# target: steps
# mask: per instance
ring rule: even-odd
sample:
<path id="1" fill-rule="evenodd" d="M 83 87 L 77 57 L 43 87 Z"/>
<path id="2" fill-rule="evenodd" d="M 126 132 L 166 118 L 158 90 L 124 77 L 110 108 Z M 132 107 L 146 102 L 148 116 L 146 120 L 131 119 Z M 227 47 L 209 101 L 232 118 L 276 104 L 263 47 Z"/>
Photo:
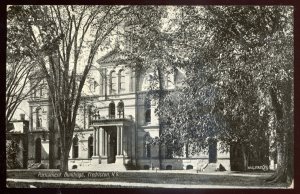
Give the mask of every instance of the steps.
<path id="1" fill-rule="evenodd" d="M 217 167 L 217 163 L 209 163 L 204 169 L 203 171 L 206 172 L 216 172 Z"/>
<path id="2" fill-rule="evenodd" d="M 100 164 L 85 166 L 80 166 L 76 169 L 74 169 L 74 170 L 78 171 L 76 170 L 97 171 L 126 171 L 126 167 L 122 164 L 112 163 L 110 164 Z"/>
<path id="3" fill-rule="evenodd" d="M 211 172 L 222 171 L 226 171 L 226 168 L 220 163 L 208 163 L 206 167 L 205 167 L 203 171 L 206 172 Z"/>

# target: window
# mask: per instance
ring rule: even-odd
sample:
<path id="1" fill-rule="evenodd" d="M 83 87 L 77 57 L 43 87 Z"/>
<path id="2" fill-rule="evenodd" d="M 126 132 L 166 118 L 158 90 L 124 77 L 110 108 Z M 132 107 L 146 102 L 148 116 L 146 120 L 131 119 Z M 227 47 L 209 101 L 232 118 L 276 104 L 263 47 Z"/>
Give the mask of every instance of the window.
<path id="1" fill-rule="evenodd" d="M 37 96 L 37 90 L 35 88 L 33 91 L 33 97 L 36 98 Z"/>
<path id="2" fill-rule="evenodd" d="M 99 84 L 95 81 L 93 83 L 93 90 L 95 93 L 96 89 L 96 88 Z"/>
<path id="3" fill-rule="evenodd" d="M 45 93 L 46 89 L 45 91 L 46 87 L 46 85 L 44 79 L 41 84 L 39 86 L 39 96 L 40 98 L 44 97 Z"/>
<path id="4" fill-rule="evenodd" d="M 94 78 L 90 78 L 89 81 L 89 88 L 90 92 L 95 92 L 96 90 L 96 88 L 98 84 L 95 80 Z"/>
<path id="5" fill-rule="evenodd" d="M 151 100 L 147 98 L 145 100 L 145 123 L 151 123 Z"/>
<path id="6" fill-rule="evenodd" d="M 152 144 L 148 143 L 146 145 L 146 157 L 149 158 L 151 157 L 151 145 Z"/>
<path id="7" fill-rule="evenodd" d="M 193 169 L 193 165 L 187 165 L 186 170 L 188 170 Z"/>
<path id="8" fill-rule="evenodd" d="M 144 157 L 147 158 L 151 158 L 151 138 L 149 133 L 146 133 L 145 137 L 144 135 L 144 143 L 145 141 L 144 147 L 145 145 L 144 150 L 145 148 L 144 153 Z"/>
<path id="9" fill-rule="evenodd" d="M 150 168 L 150 166 L 148 165 L 144 165 L 144 170 L 149 170 Z"/>
<path id="10" fill-rule="evenodd" d="M 78 158 L 78 138 L 76 135 L 73 139 L 73 158 Z"/>
<path id="11" fill-rule="evenodd" d="M 88 107 L 88 128 L 91 124 L 91 123 L 92 117 L 91 119 L 92 115 L 92 107 L 90 104 Z"/>
<path id="12" fill-rule="evenodd" d="M 40 97 L 43 97 L 43 85 L 41 85 L 39 89 L 40 89 Z"/>
<path id="13" fill-rule="evenodd" d="M 168 89 L 172 86 L 172 74 L 169 73 L 167 74 L 165 80 L 166 78 L 165 82 L 165 86 L 167 90 Z"/>
<path id="14" fill-rule="evenodd" d="M 93 136 L 90 136 L 88 139 L 88 158 L 91 158 L 93 155 Z"/>
<path id="15" fill-rule="evenodd" d="M 142 90 L 145 91 L 150 89 L 150 87 L 151 89 L 153 84 L 154 86 L 154 75 L 152 74 L 146 74 L 143 81 Z"/>
<path id="16" fill-rule="evenodd" d="M 166 170 L 172 170 L 172 165 L 167 165 L 166 168 Z"/>
<path id="17" fill-rule="evenodd" d="M 125 91 L 125 74 L 123 69 L 122 68 L 119 72 L 118 76 L 119 78 L 119 88 L 118 86 L 119 91 L 117 92 L 122 93 L 126 92 Z"/>
<path id="18" fill-rule="evenodd" d="M 41 127 L 41 123 L 40 112 L 41 109 L 42 108 L 38 107 L 36 109 L 36 128 L 40 128 Z"/>
<path id="19" fill-rule="evenodd" d="M 117 81 L 116 72 L 114 71 L 113 70 L 110 74 L 110 94 L 116 94 Z"/>
<path id="20" fill-rule="evenodd" d="M 122 100 L 120 100 L 120 102 L 118 104 L 117 108 L 118 114 L 118 118 L 124 118 L 124 104 Z"/>
<path id="21" fill-rule="evenodd" d="M 115 103 L 112 101 L 109 105 L 109 118 L 114 119 L 115 117 Z"/>
<path id="22" fill-rule="evenodd" d="M 107 93 L 106 94 L 107 88 L 107 78 L 106 80 L 107 76 L 106 73 L 106 69 L 100 69 L 100 95 L 106 95 Z"/>

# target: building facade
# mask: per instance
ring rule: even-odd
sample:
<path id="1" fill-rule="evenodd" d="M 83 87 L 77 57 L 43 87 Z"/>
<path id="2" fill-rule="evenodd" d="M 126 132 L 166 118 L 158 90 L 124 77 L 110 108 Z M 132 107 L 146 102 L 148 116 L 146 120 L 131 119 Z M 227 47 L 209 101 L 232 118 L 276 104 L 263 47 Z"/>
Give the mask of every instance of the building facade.
<path id="1" fill-rule="evenodd" d="M 115 165 L 114 169 L 129 169 L 133 167 L 140 169 L 149 169 L 159 167 L 159 151 L 158 145 L 151 145 L 151 139 L 159 136 L 159 125 L 155 110 L 157 102 L 148 95 L 149 88 L 152 83 L 153 72 L 149 71 L 143 71 L 137 72 L 126 64 L 119 64 L 117 53 L 113 51 L 97 61 L 98 64 L 91 71 L 88 79 L 83 90 L 83 98 L 77 114 L 77 120 L 73 138 L 73 142 L 69 157 L 69 165 L 71 168 L 94 169 Z M 28 139 L 28 157 L 29 167 L 37 163 L 42 163 L 48 168 L 59 168 L 61 149 L 57 126 L 54 119 L 52 110 L 47 91 L 46 83 L 41 83 L 41 86 L 34 93 L 29 103 L 30 109 L 30 123 Z M 188 169 L 203 168 L 209 163 L 221 163 L 227 169 L 229 169 L 229 154 L 218 152 L 217 143 L 214 146 L 209 148 L 208 153 L 203 152 L 195 156 L 181 157 L 176 157 L 167 146 L 161 146 L 162 169 Z M 180 70 L 175 70 L 164 76 L 164 88 L 167 90 L 173 90 L 180 86 L 185 74 Z"/>

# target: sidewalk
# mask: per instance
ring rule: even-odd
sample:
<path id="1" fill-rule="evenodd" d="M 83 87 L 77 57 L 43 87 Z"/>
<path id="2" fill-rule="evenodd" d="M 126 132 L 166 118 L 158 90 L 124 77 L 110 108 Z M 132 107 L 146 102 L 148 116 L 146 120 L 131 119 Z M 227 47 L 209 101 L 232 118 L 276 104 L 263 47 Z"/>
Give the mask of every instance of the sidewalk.
<path id="1" fill-rule="evenodd" d="M 47 180 L 25 179 L 13 179 L 9 178 L 8 177 L 7 182 L 26 183 L 30 183 L 30 185 L 34 185 L 36 183 L 44 183 L 66 185 L 73 185 L 79 188 L 81 184 L 82 185 L 99 186 L 114 188 L 163 188 L 167 188 L 198 189 L 204 188 L 221 189 L 275 189 L 284 189 L 287 187 L 280 187 L 272 186 L 274 187 L 254 186 L 235 186 L 213 185 L 198 185 L 176 184 L 162 184 L 144 183 L 140 183 L 118 182 L 111 182 L 89 181 L 80 181 L 58 180 Z M 65 187 L 69 189 L 69 186 Z"/>

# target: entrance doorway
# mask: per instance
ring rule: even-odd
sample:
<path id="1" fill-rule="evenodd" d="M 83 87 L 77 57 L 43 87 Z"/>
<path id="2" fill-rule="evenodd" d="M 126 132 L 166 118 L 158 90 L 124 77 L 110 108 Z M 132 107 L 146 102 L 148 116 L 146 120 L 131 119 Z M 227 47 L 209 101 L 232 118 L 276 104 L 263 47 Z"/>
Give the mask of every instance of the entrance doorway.
<path id="1" fill-rule="evenodd" d="M 108 150 L 106 151 L 108 151 L 107 156 L 108 154 L 108 163 L 115 163 L 116 159 L 117 149 L 117 130 L 116 128 L 112 128 L 108 130 L 108 148 L 107 146 Z"/>
<path id="2" fill-rule="evenodd" d="M 209 163 L 216 163 L 217 161 L 217 140 L 214 139 L 210 139 L 209 142 Z"/>
<path id="3" fill-rule="evenodd" d="M 41 161 L 41 139 L 39 138 L 37 138 L 35 142 L 35 163 L 40 163 Z"/>

